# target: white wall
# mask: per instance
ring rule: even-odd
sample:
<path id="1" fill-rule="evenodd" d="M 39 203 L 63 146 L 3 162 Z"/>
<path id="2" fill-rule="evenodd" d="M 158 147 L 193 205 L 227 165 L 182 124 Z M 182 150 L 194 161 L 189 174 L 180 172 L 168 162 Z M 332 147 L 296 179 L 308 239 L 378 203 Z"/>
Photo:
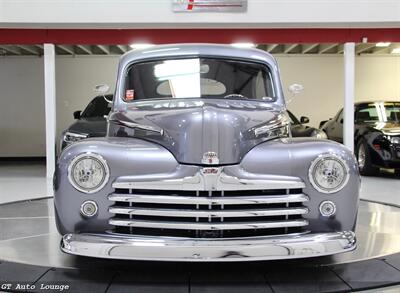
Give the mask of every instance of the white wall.
<path id="1" fill-rule="evenodd" d="M 44 103 L 43 84 L 43 59 L 36 57 L 1 57 L 0 62 L 0 157 L 15 156 L 44 156 L 45 150 Z M 288 106 L 297 116 L 304 115 L 309 116 L 311 120 L 310 125 L 317 126 L 319 122 L 333 116 L 343 104 L 343 56 L 308 56 L 301 55 L 297 56 L 277 56 L 281 69 L 284 88 L 294 82 L 304 84 L 305 90 Z M 100 83 L 106 83 L 114 88 L 118 57 L 60 57 L 56 57 L 57 107 L 57 129 L 59 133 L 73 122 L 72 111 L 81 110 L 95 94 L 92 90 L 93 86 Z M 366 100 L 383 97 L 400 99 L 400 57 L 388 56 L 362 56 L 356 58 L 356 100 Z"/>
<path id="2" fill-rule="evenodd" d="M 45 152 L 45 137 L 44 82 L 43 59 L 39 58 L 21 57 L 17 58 L 11 57 L 0 57 L 0 157 L 17 156 L 44 156 Z"/>
<path id="3" fill-rule="evenodd" d="M 286 89 L 291 83 L 301 83 L 306 89 L 294 99 L 287 107 L 298 116 L 304 115 L 310 117 L 311 121 L 309 125 L 318 127 L 320 121 L 333 117 L 343 105 L 344 85 L 344 79 L 343 75 L 344 69 L 343 56 L 332 55 L 330 56 L 316 56 L 299 55 L 295 56 L 283 56 L 277 57 L 280 66 L 286 97 L 290 96 Z M 360 56 L 356 57 L 356 101 L 361 101 L 379 99 L 396 99 L 400 101 L 400 57 L 386 55 L 384 56 Z"/>
<path id="4" fill-rule="evenodd" d="M 347 27 L 352 26 L 387 27 L 400 25 L 400 4 L 398 0 L 294 0 L 248 0 L 248 13 L 172 13 L 172 0 L 77 0 L 0 0 L 0 27 L 38 27 L 42 28 L 55 27 L 105 27 L 124 28 L 157 27 L 165 28 L 170 27 L 184 28 L 193 27 L 283 27 L 294 26 Z"/>
<path id="5" fill-rule="evenodd" d="M 118 61 L 118 57 L 112 56 L 108 57 L 80 57 L 76 58 L 66 57 L 60 57 L 56 58 L 56 84 L 57 106 L 57 133 L 58 135 L 73 122 L 73 112 L 77 110 L 83 110 L 89 102 L 96 94 L 93 90 L 94 86 L 100 84 L 109 84 L 111 94 L 114 90 L 117 72 Z"/>

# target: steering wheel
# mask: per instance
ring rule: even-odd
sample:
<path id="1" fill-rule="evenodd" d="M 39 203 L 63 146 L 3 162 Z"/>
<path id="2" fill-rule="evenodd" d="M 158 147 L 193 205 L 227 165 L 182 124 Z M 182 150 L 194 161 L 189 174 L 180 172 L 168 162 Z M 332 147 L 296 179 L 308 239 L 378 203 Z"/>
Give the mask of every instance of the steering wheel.
<path id="1" fill-rule="evenodd" d="M 224 99 L 235 98 L 243 99 L 247 99 L 249 98 L 241 94 L 230 94 L 225 96 L 224 95 Z"/>

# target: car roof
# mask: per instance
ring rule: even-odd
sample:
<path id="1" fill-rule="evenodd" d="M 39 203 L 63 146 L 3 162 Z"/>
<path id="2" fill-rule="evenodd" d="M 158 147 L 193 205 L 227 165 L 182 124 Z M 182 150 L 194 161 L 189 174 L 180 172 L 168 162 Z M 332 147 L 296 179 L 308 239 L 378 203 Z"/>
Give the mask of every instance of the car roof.
<path id="1" fill-rule="evenodd" d="M 188 44 L 180 44 L 158 45 L 145 49 L 137 50 L 133 50 L 126 53 L 121 57 L 121 63 L 123 64 L 141 60 L 152 59 L 158 59 L 177 56 L 181 57 L 184 56 L 212 56 L 219 57 L 217 56 L 254 60 L 258 60 L 265 63 L 276 65 L 276 60 L 272 55 L 262 50 L 251 48 L 237 48 L 230 45 L 195 43 Z"/>
<path id="2" fill-rule="evenodd" d="M 377 100 L 379 99 L 376 100 L 362 101 L 355 102 L 355 105 L 365 104 L 374 103 L 387 103 L 400 102 L 400 99 L 396 100 L 395 99 L 391 100 L 393 99 L 387 100 L 381 99 Z"/>

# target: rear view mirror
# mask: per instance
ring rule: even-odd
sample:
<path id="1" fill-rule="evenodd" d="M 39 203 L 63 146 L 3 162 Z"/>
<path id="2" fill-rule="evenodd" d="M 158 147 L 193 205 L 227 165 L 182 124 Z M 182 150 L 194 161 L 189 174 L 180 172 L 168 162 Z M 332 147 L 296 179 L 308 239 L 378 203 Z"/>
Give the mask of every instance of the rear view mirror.
<path id="1" fill-rule="evenodd" d="M 303 124 L 309 123 L 310 121 L 310 119 L 308 117 L 304 116 L 303 115 L 300 119 L 300 122 Z"/>
<path id="2" fill-rule="evenodd" d="M 81 117 L 81 111 L 76 111 L 72 113 L 74 114 L 73 115 L 74 119 L 80 119 Z"/>

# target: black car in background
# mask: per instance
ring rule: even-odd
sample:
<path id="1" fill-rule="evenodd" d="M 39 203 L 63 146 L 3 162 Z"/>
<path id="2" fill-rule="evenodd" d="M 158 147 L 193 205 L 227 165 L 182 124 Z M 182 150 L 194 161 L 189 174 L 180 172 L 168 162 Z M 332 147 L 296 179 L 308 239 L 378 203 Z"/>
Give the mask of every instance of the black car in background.
<path id="1" fill-rule="evenodd" d="M 400 173 L 400 101 L 374 101 L 370 102 L 360 102 L 355 104 L 355 131 L 354 135 L 355 143 L 355 154 L 357 158 L 361 175 L 371 175 L 376 174 L 379 168 L 388 168 L 395 169 L 395 173 Z M 343 143 L 343 108 L 335 115 L 335 117 L 325 122 L 321 122 L 321 128 L 327 135 L 329 139 Z"/>
<path id="2" fill-rule="evenodd" d="M 300 121 L 291 111 L 287 110 L 288 115 L 290 119 L 291 128 L 291 132 L 293 137 L 313 137 L 322 139 L 326 139 L 327 137 L 325 133 L 326 132 L 321 131 L 320 129 L 304 125 L 305 124 L 309 123 L 309 118 L 304 116 L 300 116 Z"/>
<path id="3" fill-rule="evenodd" d="M 97 96 L 91 100 L 91 101 L 83 111 L 74 111 L 73 116 L 76 121 L 72 124 L 62 133 L 61 138 L 60 145 L 61 151 L 70 144 L 85 138 L 94 137 L 102 137 L 106 135 L 107 127 L 107 122 L 106 117 L 109 113 L 111 109 L 111 105 L 109 101 L 113 101 L 113 95 L 108 95 L 104 96 Z"/>
<path id="4" fill-rule="evenodd" d="M 109 114 L 111 107 L 109 101 L 112 101 L 114 95 L 108 95 L 104 96 L 97 96 L 90 102 L 83 112 L 79 111 L 75 111 L 73 115 L 76 120 L 70 127 L 63 132 L 60 144 L 62 150 L 71 143 L 90 137 L 102 137 L 106 135 L 107 127 L 107 121 L 105 117 Z M 309 123 L 309 118 L 304 116 L 299 119 L 291 112 L 287 111 L 290 120 L 292 136 L 295 137 L 306 137 L 327 138 L 324 132 L 319 129 L 303 125 Z"/>

